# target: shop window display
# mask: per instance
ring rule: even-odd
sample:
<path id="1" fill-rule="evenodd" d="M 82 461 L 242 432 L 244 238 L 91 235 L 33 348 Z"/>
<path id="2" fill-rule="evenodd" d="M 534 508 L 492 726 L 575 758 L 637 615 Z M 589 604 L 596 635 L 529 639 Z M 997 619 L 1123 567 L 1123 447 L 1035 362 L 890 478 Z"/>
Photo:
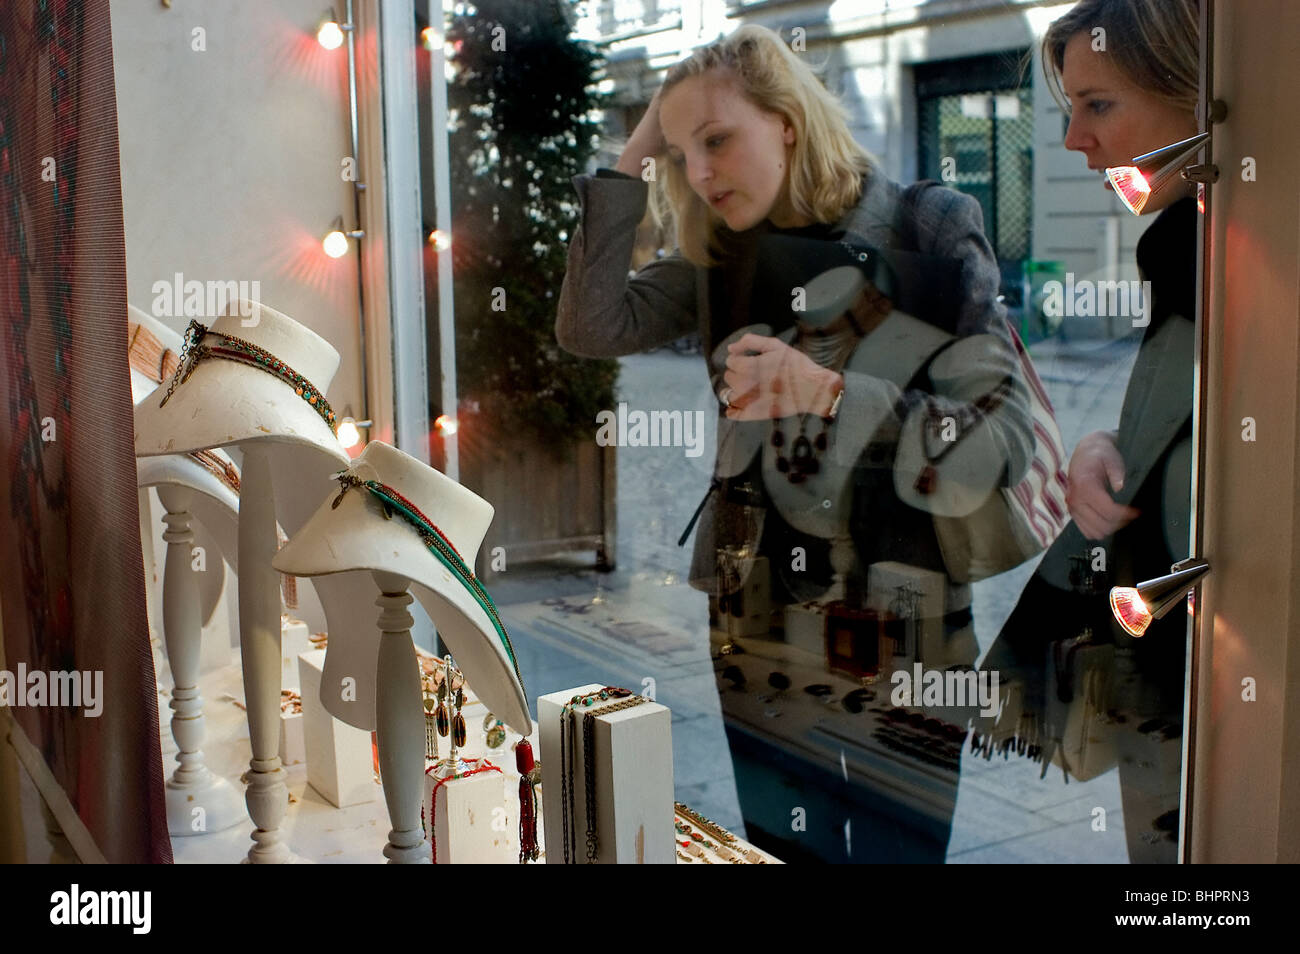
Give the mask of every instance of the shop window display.
<path id="1" fill-rule="evenodd" d="M 136 588 L 154 618 L 156 681 L 178 718 L 156 729 L 167 764 L 147 777 L 152 832 L 130 851 L 163 861 L 163 814 L 179 860 L 285 862 L 320 850 L 313 825 L 338 811 L 377 830 L 347 860 L 450 863 L 1172 862 L 1178 859 L 1187 624 L 1181 611 L 1153 620 L 1140 638 L 1113 618 L 1111 587 L 1158 577 L 1189 554 L 1193 349 L 1196 332 L 1196 184 L 1179 177 L 1122 205 L 1103 172 L 1197 133 L 1197 1 L 1080 0 L 1042 17 L 982 9 L 1000 45 L 937 17 L 839 38 L 833 21 L 798 26 L 707 2 L 691 15 L 590 12 L 566 1 L 478 0 L 449 9 L 421 0 L 412 5 L 417 50 L 419 218 L 426 236 L 423 282 L 429 431 L 417 441 L 392 423 L 392 363 L 277 300 L 327 253 L 316 236 L 274 274 L 214 308 L 176 275 L 162 317 L 134 284 L 126 294 L 143 555 L 153 575 Z M 361 214 L 399 162 L 344 181 L 357 206 L 330 225 L 331 297 L 369 308 L 384 235 Z M 350 10 L 337 30 L 303 31 L 313 56 L 345 53 L 363 105 L 388 48 L 354 43 L 378 22 Z M 870 45 L 920 58 L 911 65 L 863 68 Z M 0 29 L 69 27 L 59 3 L 41 24 L 0 15 Z M 1171 37 L 1167 44 L 1096 47 L 1095 26 L 1111 38 Z M 13 88 L 0 85 L 0 137 L 8 144 Z M 211 630 L 240 652 L 206 660 Z M 200 577 L 207 542 L 219 573 Z"/>

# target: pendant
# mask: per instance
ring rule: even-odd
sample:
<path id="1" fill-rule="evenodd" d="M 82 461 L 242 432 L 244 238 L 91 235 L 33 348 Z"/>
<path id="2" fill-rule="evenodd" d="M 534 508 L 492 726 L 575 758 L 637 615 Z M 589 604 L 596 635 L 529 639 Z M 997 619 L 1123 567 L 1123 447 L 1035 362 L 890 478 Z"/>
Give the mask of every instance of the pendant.
<path id="1" fill-rule="evenodd" d="M 824 430 L 818 434 L 814 441 L 814 446 L 817 451 L 821 452 L 827 450 L 827 437 Z"/>
<path id="2" fill-rule="evenodd" d="M 458 748 L 464 747 L 467 740 L 467 733 L 466 724 L 461 713 L 457 712 L 453 721 L 453 744 Z"/>
<path id="3" fill-rule="evenodd" d="M 499 747 L 505 742 L 506 736 L 505 730 L 501 725 L 497 725 L 488 731 L 486 738 L 486 743 L 489 748 L 495 748 Z"/>
<path id="4" fill-rule="evenodd" d="M 443 737 L 447 737 L 450 730 L 449 718 L 446 706 L 440 703 L 436 711 L 435 716 L 436 726 L 438 734 Z"/>
<path id="5" fill-rule="evenodd" d="M 813 457 L 812 446 L 808 439 L 805 435 L 801 434 L 796 439 L 792 447 L 791 458 L 792 462 L 798 464 L 802 464 Z"/>
<path id="6" fill-rule="evenodd" d="M 776 468 L 779 472 L 784 474 L 788 472 L 790 468 L 789 462 L 785 457 L 778 456 L 776 459 Z"/>
<path id="7" fill-rule="evenodd" d="M 784 446 L 785 440 L 783 431 L 776 427 L 771 434 L 771 443 L 773 447 L 780 448 Z"/>

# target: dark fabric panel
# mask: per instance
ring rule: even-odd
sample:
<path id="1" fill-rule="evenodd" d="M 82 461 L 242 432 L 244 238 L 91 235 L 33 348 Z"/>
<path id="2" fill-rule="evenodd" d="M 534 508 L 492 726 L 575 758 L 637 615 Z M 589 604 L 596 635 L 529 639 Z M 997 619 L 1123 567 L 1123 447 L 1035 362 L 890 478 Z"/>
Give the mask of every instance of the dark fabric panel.
<path id="1" fill-rule="evenodd" d="M 3 336 L 3 372 L 0 376 L 0 579 L 7 670 L 103 672 L 102 714 L 94 718 L 71 706 L 14 707 L 13 714 L 42 754 L 108 861 L 122 863 L 171 862 L 162 785 L 157 696 L 146 614 L 127 351 L 126 273 L 109 0 L 26 0 L 0 4 L 0 331 Z"/>

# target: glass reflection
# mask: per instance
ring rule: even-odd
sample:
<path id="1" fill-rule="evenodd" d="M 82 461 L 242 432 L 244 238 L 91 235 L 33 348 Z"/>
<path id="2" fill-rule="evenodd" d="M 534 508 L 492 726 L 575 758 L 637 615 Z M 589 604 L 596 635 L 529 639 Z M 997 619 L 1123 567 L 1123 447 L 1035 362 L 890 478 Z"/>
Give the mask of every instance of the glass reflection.
<path id="1" fill-rule="evenodd" d="M 658 542 L 691 521 L 690 588 L 706 593 L 710 654 L 726 745 L 736 802 L 713 787 L 699 808 L 786 861 L 1176 860 L 1186 620 L 1172 613 L 1136 641 L 1113 622 L 1105 596 L 1113 584 L 1159 576 L 1187 550 L 1195 277 L 1193 203 L 1177 186 L 1151 195 L 1133 265 L 1123 266 L 1121 207 L 1083 167 L 1096 172 L 1195 133 L 1196 5 L 1087 0 L 1025 27 L 1026 48 L 1042 46 L 1043 88 L 986 52 L 915 68 L 916 172 L 942 183 L 904 187 L 896 147 L 874 155 L 861 140 L 894 146 L 896 133 L 862 136 L 859 102 L 828 94 L 809 64 L 842 65 L 843 49 L 805 56 L 790 39 L 760 27 L 737 28 L 673 66 L 610 164 L 573 180 L 582 209 L 557 310 L 558 343 L 577 355 L 624 358 L 620 398 L 652 412 L 703 389 L 715 452 L 708 474 L 682 461 L 671 476 L 633 441 L 620 446 L 622 474 L 648 465 L 673 491 L 634 502 L 620 485 L 621 531 L 649 572 L 674 571 Z M 1065 187 L 1047 187 L 1033 160 L 1052 106 L 1055 94 L 1069 122 L 1055 147 L 1083 154 L 1049 158 Z M 1095 257 L 1042 229 L 1087 214 L 1103 222 L 1104 244 Z M 700 630 L 684 597 L 643 624 Z M 637 226 L 649 211 L 661 251 L 639 257 Z M 702 357 L 646 351 L 698 336 Z M 596 604 L 562 597 L 570 615 Z M 1152 34 L 1176 39 L 1157 48 L 1139 42 Z"/>

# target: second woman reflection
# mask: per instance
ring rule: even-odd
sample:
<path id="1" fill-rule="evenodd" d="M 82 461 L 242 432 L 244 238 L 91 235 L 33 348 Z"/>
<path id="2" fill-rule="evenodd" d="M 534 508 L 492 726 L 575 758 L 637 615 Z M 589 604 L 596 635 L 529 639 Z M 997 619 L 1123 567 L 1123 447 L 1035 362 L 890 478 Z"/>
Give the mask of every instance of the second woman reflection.
<path id="1" fill-rule="evenodd" d="M 1197 212 L 1194 183 L 1177 180 L 1148 199 L 1142 215 L 1158 213 L 1137 244 L 1136 259 L 1142 278 L 1150 283 L 1149 322 L 1144 329 L 1115 430 L 1090 432 L 1074 449 L 1069 466 L 1069 509 L 1072 519 L 1039 564 L 983 665 L 1013 678 L 1020 691 L 998 725 L 983 724 L 979 743 L 986 755 L 1026 738 L 1044 754 L 1062 753 L 1044 777 L 1045 784 L 1060 784 L 1062 770 L 1084 781 L 1117 766 L 1129 860 L 1133 863 L 1173 863 L 1177 860 L 1188 617 L 1176 611 L 1153 623 L 1139 640 L 1116 624 L 1106 596 L 1112 585 L 1130 585 L 1169 573 L 1172 562 L 1187 557 L 1189 548 Z M 1194 0 L 1083 0 L 1051 25 L 1042 42 L 1043 65 L 1052 90 L 1070 115 L 1064 146 L 1083 155 L 1090 170 L 1129 165 L 1130 159 L 1196 135 L 1198 90 L 1198 3 Z M 1072 686 L 1085 680 L 1109 690 L 1097 699 L 1089 748 L 1069 744 L 1070 705 L 1079 713 Z M 1052 678 L 1044 661 L 1052 652 L 1075 659 Z M 1109 38 L 1103 51 L 1091 42 L 1098 28 Z"/>
<path id="2" fill-rule="evenodd" d="M 728 610 L 750 576 L 763 573 L 772 612 L 761 633 L 719 640 L 719 688 L 747 836 L 785 860 L 942 862 L 950 833 L 967 709 L 890 707 L 890 682 L 871 682 L 891 669 L 970 670 L 976 661 L 968 567 L 948 567 L 930 513 L 961 507 L 949 497 L 994 494 L 1024 477 L 1035 449 L 1029 400 L 998 293 L 999 275 L 975 199 L 944 187 L 904 190 L 852 138 L 843 107 L 772 30 L 747 25 L 672 67 L 614 168 L 574 178 L 583 213 L 571 243 L 556 325 L 557 340 L 568 351 L 592 357 L 627 356 L 697 331 L 703 340 L 719 414 L 717 467 L 696 526 L 692 581 Z M 677 248 L 629 276 L 635 234 L 652 199 L 674 229 Z M 961 434 L 938 439 L 925 422 L 950 422 Z M 943 441 L 959 441 L 963 453 L 942 454 Z M 935 356 L 952 339 L 965 345 Z"/>

